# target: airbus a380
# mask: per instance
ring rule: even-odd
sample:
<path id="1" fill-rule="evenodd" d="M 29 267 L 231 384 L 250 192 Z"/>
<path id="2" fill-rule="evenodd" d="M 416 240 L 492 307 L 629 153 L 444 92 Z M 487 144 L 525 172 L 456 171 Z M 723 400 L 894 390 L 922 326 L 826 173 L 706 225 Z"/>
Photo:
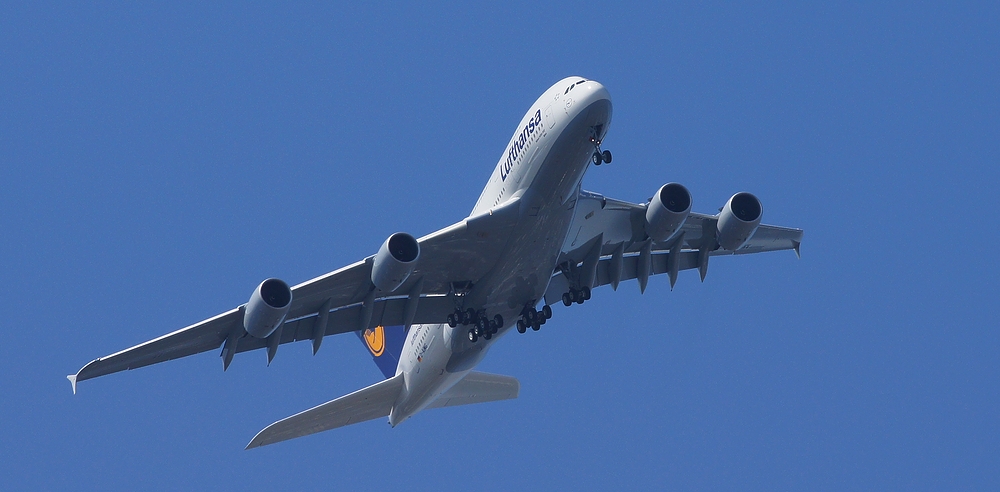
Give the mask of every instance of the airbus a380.
<path id="1" fill-rule="evenodd" d="M 271 424 L 257 434 L 246 447 L 256 447 L 385 416 L 393 427 L 424 409 L 517 398 L 520 385 L 515 378 L 472 371 L 499 337 L 515 327 L 520 333 L 538 329 L 552 317 L 552 304 L 583 304 L 594 288 L 635 279 L 643 292 L 651 275 L 667 273 L 672 289 L 680 270 L 697 269 L 704 282 L 710 257 L 790 249 L 798 253 L 803 230 L 761 224 L 762 204 L 752 193 L 735 193 L 715 215 L 691 213 L 691 193 L 676 182 L 663 185 L 647 203 L 629 203 L 580 189 L 587 168 L 612 162 L 612 154 L 600 148 L 612 118 L 612 99 L 602 83 L 572 76 L 548 88 L 526 112 L 469 217 L 419 239 L 401 231 L 389 236 L 373 256 L 292 287 L 275 277 L 261 282 L 245 304 L 214 317 L 86 364 L 77 374 L 68 376 L 75 394 L 79 381 L 220 348 L 225 370 L 236 353 L 265 348 L 269 365 L 281 344 L 310 339 L 314 355 L 325 336 L 355 331 L 386 378 L 372 385 Z"/>

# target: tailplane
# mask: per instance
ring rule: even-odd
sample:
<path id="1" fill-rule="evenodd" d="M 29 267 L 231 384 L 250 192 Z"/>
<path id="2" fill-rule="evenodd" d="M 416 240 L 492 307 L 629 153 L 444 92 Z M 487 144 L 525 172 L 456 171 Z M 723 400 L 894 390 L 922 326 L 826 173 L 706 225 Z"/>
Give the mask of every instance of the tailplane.
<path id="1" fill-rule="evenodd" d="M 388 416 L 403 386 L 403 375 L 401 374 L 375 384 L 271 424 L 259 432 L 245 448 L 249 449 L 308 435 L 352 424 Z"/>
<path id="2" fill-rule="evenodd" d="M 465 377 L 428 406 L 428 409 L 504 400 L 517 398 L 519 393 L 519 381 L 514 377 L 473 371 Z"/>

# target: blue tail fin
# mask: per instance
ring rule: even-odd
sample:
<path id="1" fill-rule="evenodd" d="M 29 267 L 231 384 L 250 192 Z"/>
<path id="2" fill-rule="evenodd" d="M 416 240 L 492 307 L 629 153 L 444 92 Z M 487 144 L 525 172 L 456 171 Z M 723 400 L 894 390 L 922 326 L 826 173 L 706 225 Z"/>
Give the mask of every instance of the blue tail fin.
<path id="1" fill-rule="evenodd" d="M 362 331 L 356 331 L 356 333 L 371 354 L 376 364 L 386 378 L 394 377 L 406 337 L 406 330 L 403 325 L 386 327 L 380 326 Z"/>

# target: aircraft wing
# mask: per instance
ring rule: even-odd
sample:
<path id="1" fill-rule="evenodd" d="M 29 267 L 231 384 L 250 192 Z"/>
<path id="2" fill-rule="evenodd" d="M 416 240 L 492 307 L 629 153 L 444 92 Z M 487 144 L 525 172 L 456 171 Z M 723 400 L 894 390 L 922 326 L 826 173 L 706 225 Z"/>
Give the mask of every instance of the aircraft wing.
<path id="1" fill-rule="evenodd" d="M 443 322 L 456 305 L 450 295 L 454 286 L 474 283 L 485 274 L 505 247 L 509 234 L 517 219 L 519 200 L 513 200 L 498 208 L 464 220 L 419 239 L 421 254 L 414 271 L 403 284 L 392 293 L 372 292 L 371 275 L 374 256 L 292 287 L 292 304 L 283 325 L 265 340 L 247 335 L 243 329 L 243 305 L 174 332 L 88 363 L 77 374 L 68 376 L 75 392 L 79 381 L 191 355 L 223 347 L 224 367 L 228 367 L 234 353 L 267 347 L 268 362 L 273 358 L 278 345 L 300 340 L 312 340 L 315 352 L 324 336 L 388 325 Z M 367 309 L 371 310 L 370 322 L 363 324 Z"/>
<path id="2" fill-rule="evenodd" d="M 712 256 L 749 254 L 769 251 L 792 250 L 798 254 L 803 233 L 801 229 L 762 224 L 742 247 L 734 252 L 719 248 L 715 238 L 718 216 L 695 213 L 689 215 L 680 232 L 667 242 L 659 243 L 650 240 L 645 231 L 645 205 L 608 198 L 593 192 L 581 191 L 578 198 L 576 215 L 568 233 L 559 262 L 570 267 L 556 272 L 545 295 L 546 305 L 560 302 L 562 293 L 584 285 L 594 287 L 611 284 L 615 288 L 623 280 L 638 279 L 643 290 L 650 275 L 668 273 L 671 277 L 671 286 L 675 281 L 678 270 L 699 269 L 703 280 L 707 272 L 708 258 Z"/>

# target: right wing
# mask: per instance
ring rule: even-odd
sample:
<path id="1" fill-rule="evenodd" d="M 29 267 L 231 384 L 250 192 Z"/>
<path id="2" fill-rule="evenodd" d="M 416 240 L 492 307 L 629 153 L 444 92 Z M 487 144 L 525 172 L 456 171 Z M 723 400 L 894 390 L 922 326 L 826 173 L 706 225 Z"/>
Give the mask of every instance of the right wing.
<path id="1" fill-rule="evenodd" d="M 268 362 L 273 357 L 278 345 L 301 340 L 312 340 L 315 351 L 324 336 L 382 326 L 405 324 L 408 306 L 412 311 L 412 323 L 441 323 L 456 307 L 451 295 L 456 285 L 471 285 L 486 274 L 506 245 L 509 234 L 517 219 L 520 202 L 514 199 L 488 212 L 469 218 L 419 239 L 421 254 L 415 270 L 401 286 L 392 293 L 372 292 L 371 277 L 373 256 L 292 287 L 292 304 L 283 325 L 265 340 L 247 335 L 243 329 L 242 306 L 174 332 L 88 363 L 77 374 L 68 376 L 75 394 L 77 382 L 120 371 L 133 369 L 223 347 L 224 367 L 228 367 L 234 353 L 263 348 L 268 348 Z M 371 319 L 362 327 L 365 300 L 371 301 Z M 322 317 L 325 306 L 329 311 Z M 318 323 L 325 318 L 325 324 Z"/>

